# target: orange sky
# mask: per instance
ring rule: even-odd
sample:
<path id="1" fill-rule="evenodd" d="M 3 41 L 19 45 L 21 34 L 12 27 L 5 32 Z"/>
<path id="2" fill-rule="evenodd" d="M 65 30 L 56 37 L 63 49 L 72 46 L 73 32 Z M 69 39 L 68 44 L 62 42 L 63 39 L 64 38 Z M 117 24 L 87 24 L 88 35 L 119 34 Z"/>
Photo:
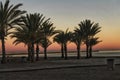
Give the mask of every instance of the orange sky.
<path id="1" fill-rule="evenodd" d="M 29 14 L 30 13 L 34 13 L 36 12 L 44 14 L 47 17 L 45 18 L 49 18 L 50 17 L 52 22 L 53 22 L 56 29 L 59 29 L 64 30 L 68 28 L 72 31 L 75 28 L 73 27 L 78 27 L 78 25 L 82 20 L 89 19 L 95 22 L 95 23 L 99 23 L 99 24 L 102 28 L 101 27 L 101 32 L 96 36 L 101 38 L 99 39 L 103 41 L 102 42 L 95 46 L 94 45 L 94 49 L 102 50 L 111 49 L 120 49 L 120 28 L 120 0 L 83 0 L 46 0 L 11 0 L 11 3 L 15 4 L 18 3 L 23 3 L 23 5 L 21 9 L 27 10 Z M 15 46 L 12 44 L 13 40 L 12 38 L 12 40 L 8 38 L 8 40 L 6 40 L 6 50 L 9 51 L 26 51 L 26 47 L 22 44 Z M 60 50 L 60 46 L 56 44 L 52 44 L 48 49 L 49 50 Z M 75 45 L 70 43 L 68 46 L 69 50 L 73 50 L 75 49 Z M 84 49 L 84 47 L 82 44 L 82 49 Z"/>
<path id="2" fill-rule="evenodd" d="M 103 22 L 99 22 L 99 23 L 102 28 L 101 27 L 101 32 L 96 35 L 96 36 L 100 38 L 101 39 L 98 39 L 103 41 L 95 46 L 94 47 L 95 50 L 103 50 L 116 49 L 120 49 L 120 40 L 119 42 L 120 38 L 119 34 L 120 32 L 120 24 L 118 22 L 120 21 L 112 21 L 116 23 L 117 24 L 110 23 L 108 24 Z M 6 41 L 6 49 L 9 53 L 9 51 L 15 52 L 13 51 L 17 52 L 15 51 L 25 51 L 27 50 L 24 44 L 20 44 L 16 46 L 12 44 L 12 43 L 14 39 L 10 39 L 9 36 Z M 57 43 L 53 43 L 52 45 L 48 47 L 48 50 L 51 51 L 60 51 L 60 47 Z M 69 43 L 68 45 L 68 49 L 71 50 L 75 50 L 76 48 L 76 47 L 73 43 Z M 69 25 L 72 27 L 69 27 L 71 31 L 75 28 L 74 27 L 73 25 L 77 26 L 77 23 L 76 25 L 74 24 L 70 25 L 72 24 Z M 64 30 L 68 28 L 66 27 L 64 28 L 56 27 L 56 29 L 60 29 Z M 84 45 L 81 46 L 83 51 L 85 49 L 85 45 Z M 54 26 L 59 26 L 59 24 L 54 24 Z M 97 19 L 96 22 L 98 22 Z M 110 20 L 105 20 L 108 21 Z"/>
<path id="3" fill-rule="evenodd" d="M 105 50 L 116 49 L 120 49 L 120 44 L 119 46 L 120 42 L 119 39 L 120 41 L 120 38 L 117 39 L 118 36 L 110 37 L 111 36 L 105 37 L 104 38 L 105 34 L 104 36 L 98 35 L 100 38 L 101 41 L 102 39 L 102 42 L 94 46 L 94 49 L 97 50 Z M 19 50 L 21 52 L 26 52 L 27 50 L 26 46 L 23 44 L 22 43 L 17 45 L 18 46 L 13 45 L 12 43 L 14 39 L 9 39 L 9 37 L 7 41 L 6 39 L 6 48 L 7 52 L 18 52 L 19 54 Z M 51 51 L 60 51 L 60 45 L 56 44 L 58 43 L 54 43 L 48 47 L 48 50 Z M 68 46 L 68 50 L 76 50 L 76 45 L 73 43 L 69 43 Z M 82 50 L 85 50 L 85 45 L 82 44 L 81 46 Z M 40 47 L 40 48 L 42 51 L 44 50 Z"/>

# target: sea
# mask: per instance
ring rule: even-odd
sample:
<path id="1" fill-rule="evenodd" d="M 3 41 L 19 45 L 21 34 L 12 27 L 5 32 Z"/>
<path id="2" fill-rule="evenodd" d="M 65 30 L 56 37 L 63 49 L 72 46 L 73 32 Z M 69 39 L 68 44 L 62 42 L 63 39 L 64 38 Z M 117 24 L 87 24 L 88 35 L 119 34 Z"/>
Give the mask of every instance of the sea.
<path id="1" fill-rule="evenodd" d="M 92 53 L 93 57 L 120 57 L 120 50 L 108 50 L 104 51 L 95 51 Z M 20 57 L 27 56 L 27 54 L 25 53 L 8 53 L 7 56 L 16 57 Z M 61 57 L 61 53 L 59 52 L 48 52 L 47 55 L 49 57 Z M 68 53 L 68 57 L 71 56 L 77 56 L 77 52 L 73 51 L 69 52 Z M 82 51 L 80 54 L 82 57 L 86 56 L 86 52 Z M 38 55 L 41 57 L 42 57 L 45 55 L 42 53 Z M 0 56 L 1 58 L 1 54 Z"/>

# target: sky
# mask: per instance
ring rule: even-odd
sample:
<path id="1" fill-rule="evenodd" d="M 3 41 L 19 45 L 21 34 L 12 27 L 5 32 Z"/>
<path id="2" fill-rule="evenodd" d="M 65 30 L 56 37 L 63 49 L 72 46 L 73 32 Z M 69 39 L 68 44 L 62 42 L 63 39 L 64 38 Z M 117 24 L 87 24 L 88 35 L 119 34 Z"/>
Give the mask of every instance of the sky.
<path id="1" fill-rule="evenodd" d="M 102 28 L 101 27 L 101 31 L 97 36 L 101 38 L 99 39 L 103 41 L 95 46 L 94 45 L 94 49 L 101 50 L 116 49 L 120 49 L 120 28 L 120 0 L 11 0 L 10 3 L 12 4 L 23 3 L 23 5 L 20 9 L 22 10 L 26 10 L 28 14 L 29 13 L 35 13 L 35 12 L 39 13 L 44 14 L 45 17 L 46 15 L 46 19 L 49 18 L 51 18 L 51 20 L 56 28 L 56 29 L 65 30 L 68 28 L 72 31 L 75 28 L 73 27 L 78 27 L 78 24 L 82 21 L 86 19 L 89 19 L 95 22 L 95 23 L 99 23 L 99 24 Z M 19 50 L 25 51 L 26 49 L 26 47 L 22 44 L 15 46 L 12 43 L 14 39 L 10 39 L 8 36 L 8 39 L 6 41 L 6 47 L 8 51 L 14 51 L 16 50 L 21 51 Z M 48 48 L 48 50 L 53 50 L 60 49 L 60 46 L 55 43 Z M 68 49 L 70 50 L 74 50 L 76 47 L 73 43 L 69 43 L 68 45 Z M 85 47 L 84 45 L 83 45 L 82 46 L 83 51 Z M 0 0 L 0 1 L 5 2 L 5 0 Z M 55 48 L 56 47 L 58 48 Z"/>

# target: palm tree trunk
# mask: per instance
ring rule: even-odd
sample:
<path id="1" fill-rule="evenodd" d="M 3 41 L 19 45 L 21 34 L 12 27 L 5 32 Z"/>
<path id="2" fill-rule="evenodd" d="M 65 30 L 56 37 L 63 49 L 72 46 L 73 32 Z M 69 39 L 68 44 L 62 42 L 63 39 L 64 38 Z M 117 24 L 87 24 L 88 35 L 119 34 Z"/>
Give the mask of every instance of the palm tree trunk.
<path id="1" fill-rule="evenodd" d="M 31 50 L 31 62 L 34 62 L 34 43 L 32 43 Z"/>
<path id="2" fill-rule="evenodd" d="M 86 45 L 86 58 L 89 58 L 89 47 L 90 46 Z"/>
<path id="3" fill-rule="evenodd" d="M 30 45 L 28 45 L 28 61 L 31 61 L 31 56 Z"/>
<path id="4" fill-rule="evenodd" d="M 44 59 L 47 59 L 47 51 L 46 53 L 47 49 L 48 48 L 44 48 Z"/>
<path id="5" fill-rule="evenodd" d="M 92 56 L 92 47 L 91 45 L 89 51 L 90 55 L 90 59 Z"/>
<path id="6" fill-rule="evenodd" d="M 6 63 L 6 54 L 5 45 L 5 41 L 4 36 L 1 36 L 2 49 L 2 58 L 1 63 Z"/>
<path id="7" fill-rule="evenodd" d="M 80 45 L 78 45 L 77 48 L 77 59 L 80 59 Z"/>
<path id="8" fill-rule="evenodd" d="M 64 58 L 64 47 L 62 43 L 61 48 L 61 54 L 62 52 L 61 58 Z"/>
<path id="9" fill-rule="evenodd" d="M 89 58 L 89 40 L 90 39 L 86 38 L 86 58 Z"/>
<path id="10" fill-rule="evenodd" d="M 36 44 L 36 61 L 40 60 L 39 59 L 39 46 L 40 45 Z"/>
<path id="11" fill-rule="evenodd" d="M 65 55 L 65 59 L 67 59 L 67 47 L 65 43 L 64 47 Z"/>

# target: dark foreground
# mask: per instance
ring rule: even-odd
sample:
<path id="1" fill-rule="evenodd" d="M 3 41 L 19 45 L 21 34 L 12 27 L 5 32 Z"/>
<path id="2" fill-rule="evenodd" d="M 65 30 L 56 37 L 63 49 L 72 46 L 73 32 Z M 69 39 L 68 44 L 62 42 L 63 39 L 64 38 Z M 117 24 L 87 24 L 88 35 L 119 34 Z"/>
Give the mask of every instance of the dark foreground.
<path id="1" fill-rule="evenodd" d="M 17 59 L 13 60 L 10 62 L 6 64 L 0 64 L 0 70 L 7 69 L 18 69 L 22 68 L 26 69 L 30 67 L 37 67 L 42 68 L 44 69 L 34 70 L 20 71 L 12 72 L 14 71 L 6 72 L 0 72 L 0 80 L 120 80 L 120 58 L 115 58 L 114 56 L 116 66 L 114 70 L 108 70 L 107 67 L 106 62 L 107 58 L 98 58 L 84 59 L 84 58 L 79 60 L 70 58 L 71 59 L 66 60 L 55 58 L 51 58 L 47 60 L 43 60 L 41 59 L 40 61 L 33 63 L 26 62 L 24 63 L 19 60 L 17 62 Z M 59 68 L 45 69 L 43 68 L 50 67 L 57 67 L 55 66 L 60 66 L 63 68 Z M 68 67 L 70 66 L 78 66 L 76 67 Z M 67 68 L 63 66 L 68 66 Z"/>
<path id="2" fill-rule="evenodd" d="M 0 73 L 0 80 L 120 80 L 120 65 L 118 65 L 114 68 L 116 69 L 112 71 L 113 70 L 107 70 L 106 66 L 91 67 L 87 67 L 73 68 L 68 68 L 58 69 L 42 70 L 31 71 L 19 72 L 12 72 L 4 73 Z"/>

